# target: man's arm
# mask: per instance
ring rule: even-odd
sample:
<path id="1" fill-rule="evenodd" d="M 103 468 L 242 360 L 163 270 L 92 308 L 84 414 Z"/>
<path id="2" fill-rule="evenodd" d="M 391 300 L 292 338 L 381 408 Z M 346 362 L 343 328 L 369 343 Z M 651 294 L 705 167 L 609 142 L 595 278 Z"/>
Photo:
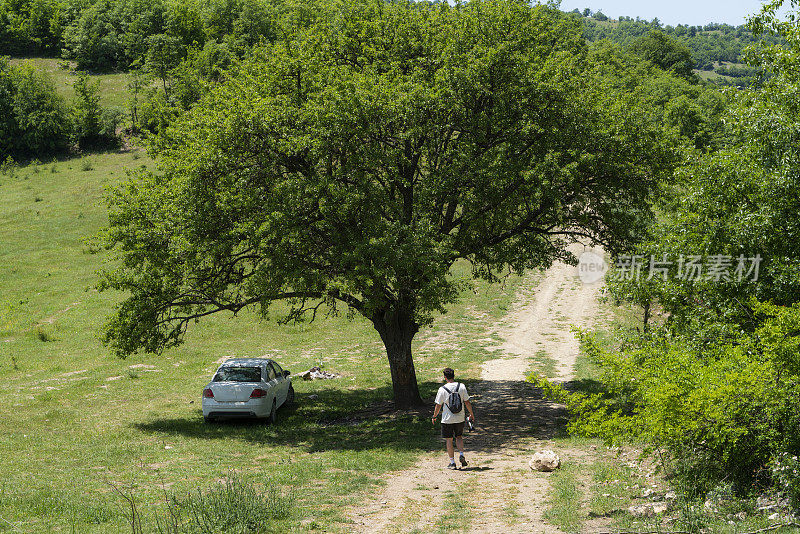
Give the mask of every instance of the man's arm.
<path id="1" fill-rule="evenodd" d="M 435 404 L 435 408 L 434 413 L 432 417 L 432 423 L 435 424 L 437 416 L 438 416 L 441 410 L 442 406 L 441 404 Z"/>
<path id="2" fill-rule="evenodd" d="M 474 416 L 473 408 L 471 402 L 468 400 L 464 402 L 464 403 L 469 413 L 470 418 L 474 421 L 475 417 Z"/>

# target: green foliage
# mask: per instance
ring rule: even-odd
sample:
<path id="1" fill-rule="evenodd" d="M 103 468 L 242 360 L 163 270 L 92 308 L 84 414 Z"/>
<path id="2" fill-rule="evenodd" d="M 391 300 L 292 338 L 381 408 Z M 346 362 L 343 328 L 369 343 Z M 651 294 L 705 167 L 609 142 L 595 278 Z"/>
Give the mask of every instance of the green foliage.
<path id="1" fill-rule="evenodd" d="M 657 451 L 680 484 L 702 494 L 723 481 L 732 483 L 737 494 L 771 483 L 798 503 L 797 453 L 800 446 L 796 406 L 800 395 L 800 255 L 797 219 L 800 169 L 797 163 L 798 116 L 797 97 L 800 92 L 800 37 L 795 18 L 788 22 L 775 18 L 780 1 L 766 5 L 753 24 L 754 31 L 771 31 L 786 44 L 751 49 L 751 59 L 772 76 L 756 89 L 737 93 L 727 113 L 719 146 L 678 172 L 676 182 L 664 190 L 657 221 L 636 251 L 646 258 L 725 255 L 763 258 L 757 278 L 680 279 L 674 265 L 667 278 L 609 279 L 609 289 L 613 297 L 644 306 L 657 305 L 667 313 L 665 326 L 628 342 L 619 352 L 604 351 L 584 335 L 585 348 L 603 372 L 602 394 L 560 394 L 577 418 L 571 423 L 574 432 L 603 436 L 606 440 L 634 439 Z M 674 99 L 666 108 L 681 125 L 686 114 L 672 104 L 686 104 Z"/>
<path id="2" fill-rule="evenodd" d="M 58 152 L 67 148 L 71 126 L 67 108 L 62 98 L 57 94 L 52 81 L 45 75 L 28 64 L 23 64 L 17 67 L 10 66 L 5 58 L 0 58 L 0 158 L 11 155 L 24 157 Z"/>
<path id="3" fill-rule="evenodd" d="M 648 35 L 640 37 L 629 46 L 631 51 L 661 68 L 687 80 L 693 80 L 694 76 L 692 72 L 692 54 L 688 47 L 658 30 L 651 30 Z"/>
<path id="4" fill-rule="evenodd" d="M 530 379 L 543 386 L 550 397 L 566 403 L 573 416 L 569 424 L 570 431 L 580 435 L 598 436 L 610 443 L 618 444 L 632 440 L 655 452 L 673 476 L 701 495 L 725 480 L 733 483 L 736 491 L 742 494 L 770 481 L 768 466 L 783 453 L 797 454 L 800 450 L 797 431 L 800 420 L 794 408 L 800 395 L 797 374 L 791 373 L 775 355 L 779 346 L 798 343 L 800 321 L 797 308 L 787 309 L 772 307 L 773 316 L 764 320 L 762 330 L 777 330 L 785 337 L 778 342 L 757 337 L 744 337 L 736 344 L 716 344 L 701 351 L 671 339 L 656 337 L 624 352 L 616 353 L 601 349 L 589 335 L 581 334 L 582 345 L 591 360 L 602 369 L 604 392 L 595 394 L 568 393 L 538 377 Z"/>
<path id="5" fill-rule="evenodd" d="M 148 38 L 148 50 L 144 65 L 144 71 L 162 82 L 164 92 L 166 97 L 169 98 L 168 81 L 171 70 L 177 65 L 181 58 L 182 50 L 179 38 L 163 34 L 157 34 Z"/>
<path id="6" fill-rule="evenodd" d="M 56 54 L 60 52 L 62 34 L 71 12 L 67 3 L 57 0 L 2 0 L 0 4 L 0 54 L 15 54 L 19 55 L 38 54 Z"/>
<path id="7" fill-rule="evenodd" d="M 372 1 L 319 5 L 322 16 L 308 29 L 296 28 L 282 41 L 259 50 L 153 141 L 163 165 L 163 175 L 142 173 L 114 194 L 106 245 L 124 253 L 122 268 L 105 276 L 104 286 L 132 292 L 108 325 L 107 338 L 122 355 L 140 349 L 155 351 L 180 343 L 187 325 L 199 316 L 258 303 L 265 314 L 272 299 L 293 298 L 289 321 L 323 304 L 334 310 L 342 305 L 372 320 L 384 340 L 391 362 L 408 366 L 399 374 L 408 386 L 414 377 L 409 344 L 415 333 L 456 298 L 461 284 L 449 277 L 451 265 L 461 257 L 473 263 L 475 276 L 495 281 L 495 271 L 509 267 L 515 271 L 544 266 L 566 254 L 564 236 L 583 234 L 616 248 L 630 239 L 650 193 L 673 162 L 670 143 L 630 95 L 612 90 L 588 68 L 579 26 L 555 9 L 513 1 L 430 7 Z"/>
<path id="8" fill-rule="evenodd" d="M 90 82 L 88 77 L 85 73 L 81 73 L 73 85 L 75 93 L 75 101 L 72 109 L 73 121 L 73 138 L 80 148 L 108 146 L 118 142 L 116 130 L 122 118 L 122 112 L 117 109 L 103 109 L 100 105 L 100 97 L 99 84 Z"/>
<path id="9" fill-rule="evenodd" d="M 800 463 L 797 456 L 785 452 L 776 456 L 771 463 L 771 475 L 777 489 L 782 493 L 790 498 L 791 503 L 794 508 L 800 508 Z"/>
<path id="10" fill-rule="evenodd" d="M 68 56 L 76 61 L 79 70 L 103 70 L 128 69 L 135 60 L 144 58 L 148 48 L 148 37 L 165 32 L 165 7 L 160 1 L 142 0 L 99 0 L 80 12 L 80 17 L 65 30 L 64 41 Z"/>
<path id="11" fill-rule="evenodd" d="M 705 151 L 717 148 L 723 143 L 723 120 L 727 111 L 729 97 L 714 87 L 700 85 L 662 70 L 608 41 L 602 41 L 591 45 L 589 59 L 595 70 L 614 90 L 632 93 L 638 102 L 643 104 L 640 111 L 673 132 L 677 138 L 682 138 L 690 146 Z"/>
<path id="12" fill-rule="evenodd" d="M 586 36 L 589 41 L 596 42 L 607 39 L 624 46 L 629 46 L 637 40 L 645 37 L 655 29 L 676 40 L 691 51 L 692 66 L 697 69 L 712 70 L 723 62 L 734 63 L 742 63 L 746 55 L 745 51 L 747 47 L 763 41 L 770 45 L 778 45 L 783 41 L 780 37 L 772 35 L 762 35 L 747 26 L 733 26 L 726 24 L 709 24 L 705 26 L 689 26 L 681 24 L 674 27 L 670 25 L 654 27 L 652 23 L 642 20 L 635 20 L 624 16 L 614 21 L 602 21 L 598 24 L 599 18 L 591 18 L 584 15 L 583 22 Z"/>

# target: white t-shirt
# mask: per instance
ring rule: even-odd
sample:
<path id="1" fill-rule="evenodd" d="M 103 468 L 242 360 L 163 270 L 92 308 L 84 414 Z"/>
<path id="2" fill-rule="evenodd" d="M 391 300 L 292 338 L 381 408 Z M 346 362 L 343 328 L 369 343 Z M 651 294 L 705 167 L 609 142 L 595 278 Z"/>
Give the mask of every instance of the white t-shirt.
<path id="1" fill-rule="evenodd" d="M 452 414 L 449 409 L 448 404 L 449 396 L 455 389 L 455 383 L 449 383 L 439 388 L 434 402 L 438 405 L 442 405 L 442 424 L 449 424 L 465 422 L 466 408 L 464 404 L 470 398 L 463 383 L 458 383 L 458 391 L 461 397 L 462 403 L 462 409 L 460 413 L 456 414 Z"/>

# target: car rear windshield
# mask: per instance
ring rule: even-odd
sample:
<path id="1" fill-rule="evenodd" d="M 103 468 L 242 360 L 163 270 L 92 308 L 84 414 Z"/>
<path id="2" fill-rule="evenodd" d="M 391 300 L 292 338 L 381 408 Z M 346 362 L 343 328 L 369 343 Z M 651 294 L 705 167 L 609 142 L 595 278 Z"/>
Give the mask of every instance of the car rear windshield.
<path id="1" fill-rule="evenodd" d="M 261 382 L 261 369 L 258 367 L 237 367 L 231 366 L 229 367 L 224 367 L 219 369 L 213 380 L 216 382 L 222 381 L 243 382 Z"/>

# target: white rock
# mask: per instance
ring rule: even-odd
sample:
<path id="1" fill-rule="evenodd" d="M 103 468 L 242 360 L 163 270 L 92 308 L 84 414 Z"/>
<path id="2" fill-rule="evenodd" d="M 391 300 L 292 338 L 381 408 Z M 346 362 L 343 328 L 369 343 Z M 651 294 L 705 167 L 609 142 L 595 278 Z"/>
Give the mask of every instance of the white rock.
<path id="1" fill-rule="evenodd" d="M 649 517 L 653 515 L 653 508 L 648 504 L 642 504 L 638 505 L 629 506 L 628 511 L 632 516 L 637 517 Z"/>
<path id="2" fill-rule="evenodd" d="M 546 472 L 550 472 L 560 467 L 561 461 L 558 455 L 554 452 L 550 450 L 545 450 L 534 453 L 529 462 L 529 466 L 532 470 Z"/>
<path id="3" fill-rule="evenodd" d="M 656 503 L 645 503 L 628 507 L 628 512 L 635 517 L 651 517 L 658 514 L 662 514 L 668 511 L 669 507 L 668 503 L 662 502 Z"/>
<path id="4" fill-rule="evenodd" d="M 676 500 L 677 496 L 676 492 L 672 491 L 665 492 L 664 499 L 669 501 Z"/>
<path id="5" fill-rule="evenodd" d="M 768 519 L 771 520 L 776 520 L 780 518 L 780 514 L 777 512 L 774 513 L 768 516 Z"/>
<path id="6" fill-rule="evenodd" d="M 669 507 L 668 503 L 664 502 L 660 502 L 656 503 L 653 503 L 651 506 L 655 514 L 662 514 L 667 512 L 669 508 Z"/>

